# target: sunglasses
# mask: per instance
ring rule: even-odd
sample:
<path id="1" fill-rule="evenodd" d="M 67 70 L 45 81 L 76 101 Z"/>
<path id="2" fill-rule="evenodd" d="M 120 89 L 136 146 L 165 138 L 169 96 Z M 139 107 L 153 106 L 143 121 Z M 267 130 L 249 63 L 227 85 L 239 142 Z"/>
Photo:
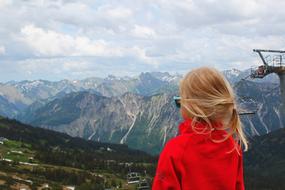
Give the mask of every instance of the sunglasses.
<path id="1" fill-rule="evenodd" d="M 180 108 L 181 106 L 181 97 L 179 96 L 174 96 L 173 99 L 177 108 Z"/>

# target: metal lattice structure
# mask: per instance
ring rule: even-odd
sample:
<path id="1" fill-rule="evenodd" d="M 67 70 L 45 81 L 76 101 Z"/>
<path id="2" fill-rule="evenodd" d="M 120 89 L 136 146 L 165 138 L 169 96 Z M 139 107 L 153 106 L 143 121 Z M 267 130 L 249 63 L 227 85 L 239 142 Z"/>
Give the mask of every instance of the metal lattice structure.
<path id="1" fill-rule="evenodd" d="M 254 52 L 258 53 L 261 59 L 263 64 L 259 66 L 255 69 L 253 69 L 252 68 L 250 77 L 253 78 L 263 78 L 268 75 L 272 73 L 274 73 L 278 75 L 280 80 L 281 103 L 280 110 L 284 118 L 285 114 L 285 51 L 281 50 L 271 50 L 253 49 Z"/>
<path id="2" fill-rule="evenodd" d="M 252 69 L 251 72 L 251 78 L 263 78 L 269 74 L 274 73 L 275 73 L 280 76 L 285 74 L 285 51 L 277 50 L 269 50 L 253 49 L 254 52 L 258 53 L 262 61 L 263 65 L 258 66 L 256 69 Z M 263 55 L 266 54 L 268 55 Z"/>

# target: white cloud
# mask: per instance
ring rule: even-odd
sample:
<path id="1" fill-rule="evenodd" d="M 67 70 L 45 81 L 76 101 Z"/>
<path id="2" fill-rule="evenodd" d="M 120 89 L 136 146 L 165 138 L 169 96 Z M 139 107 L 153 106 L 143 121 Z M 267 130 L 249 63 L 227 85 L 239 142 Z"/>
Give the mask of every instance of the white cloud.
<path id="1" fill-rule="evenodd" d="M 258 64 L 259 58 L 252 52 L 252 48 L 273 49 L 285 49 L 285 13 L 280 7 L 285 7 L 285 1 L 251 0 L 170 0 L 141 0 L 103 1 L 81 0 L 55 0 L 51 1 L 35 0 L 22 1 L 18 0 L 0 0 L 0 54 L 6 56 L 0 56 L 0 59 L 14 59 L 21 62 L 22 66 L 26 64 L 26 69 L 30 71 L 31 75 L 36 76 L 37 70 L 46 69 L 46 73 L 51 67 L 55 67 L 55 72 L 63 71 L 67 77 L 69 73 L 81 73 L 90 74 L 88 70 L 103 70 L 111 73 L 115 73 L 122 70 L 118 66 L 126 65 L 126 72 L 139 72 L 146 68 L 156 70 L 180 71 L 194 67 L 213 64 L 222 69 L 237 67 L 244 69 L 253 64 Z M 13 72 L 18 69 L 19 73 L 23 73 L 25 67 L 18 67 L 14 64 L 6 64 Z M 68 58 L 68 60 L 55 60 L 55 56 Z M 108 63 L 108 69 L 99 67 Z M 90 61 L 89 56 L 95 58 Z M 76 60 L 80 55 L 82 59 Z"/>
<path id="2" fill-rule="evenodd" d="M 45 77 L 48 76 L 54 79 L 51 80 L 59 80 L 66 77 L 71 75 L 74 76 L 78 74 L 76 73 L 81 73 L 87 75 L 85 76 L 90 76 L 90 73 L 94 72 L 94 68 L 92 68 L 92 64 L 93 63 L 80 60 L 74 60 L 67 58 L 41 58 L 37 59 L 29 59 L 21 61 L 16 62 L 17 67 L 19 68 L 18 70 L 23 72 L 24 76 L 28 78 L 34 78 L 34 76 L 41 76 Z M 77 76 L 75 77 L 79 77 L 81 76 Z"/>
<path id="3" fill-rule="evenodd" d="M 1 54 L 4 55 L 6 51 L 4 46 L 0 46 L 0 56 Z"/>
<path id="4" fill-rule="evenodd" d="M 135 25 L 133 31 L 132 29 L 132 33 L 135 37 L 142 38 L 148 38 L 155 37 L 156 35 L 155 31 L 153 29 L 146 26 Z"/>
<path id="5" fill-rule="evenodd" d="M 151 71 L 150 65 L 146 64 L 137 64 L 140 60 L 131 59 L 132 61 L 126 58 L 115 59 L 111 59 L 92 57 L 85 58 L 79 57 L 71 58 L 73 57 L 56 57 L 54 58 L 45 58 L 29 59 L 6 63 L 0 71 L 0 80 L 3 80 L 5 74 L 10 76 L 14 80 L 20 80 L 24 77 L 25 79 L 34 80 L 40 78 L 54 81 L 55 80 L 60 80 L 65 78 L 80 79 L 97 76 L 98 77 L 104 77 L 109 74 L 120 76 L 132 75 L 133 76 L 137 74 L 137 70 L 146 71 Z M 11 64 L 15 65 L 14 70 L 8 69 Z M 114 64 L 114 60 L 116 61 Z"/>
<path id="6" fill-rule="evenodd" d="M 99 40 L 93 41 L 86 37 L 82 36 L 78 36 L 74 37 L 70 35 L 64 34 L 49 30 L 45 30 L 41 28 L 37 27 L 33 25 L 27 25 L 21 29 L 22 36 L 21 36 L 20 40 L 24 42 L 33 49 L 34 53 L 37 57 L 46 56 L 50 57 L 59 56 L 84 56 L 119 57 L 132 57 L 138 60 L 143 63 L 154 65 L 160 64 L 153 58 L 148 56 L 145 49 L 136 45 L 129 47 L 119 47 L 117 48 L 109 44 L 103 40 Z M 81 62 L 82 66 L 72 61 L 68 62 L 64 62 L 63 69 L 66 70 L 71 67 L 73 68 L 82 68 L 80 69 L 91 65 Z"/>
<path id="7" fill-rule="evenodd" d="M 63 63 L 63 71 L 72 72 L 78 71 L 83 72 L 83 71 L 85 72 L 89 70 L 92 66 L 93 65 L 89 62 L 81 61 L 67 61 Z"/>
<path id="8" fill-rule="evenodd" d="M 37 27 L 33 25 L 27 25 L 20 30 L 22 35 L 20 39 L 28 45 L 33 49 L 37 56 L 97 56 L 119 56 L 121 53 L 121 49 L 112 47 L 103 40 L 99 40 L 93 41 L 88 38 L 84 36 L 76 36 L 74 37 L 70 35 L 57 32 L 50 30 L 45 30 L 41 28 Z"/>
<path id="9" fill-rule="evenodd" d="M 128 18 L 133 15 L 131 10 L 124 7 L 113 7 L 115 8 L 109 7 L 105 7 L 101 9 L 100 8 L 100 12 L 105 13 L 105 14 L 107 17 L 111 17 L 117 19 L 123 19 Z"/>
<path id="10" fill-rule="evenodd" d="M 136 57 L 144 63 L 145 63 L 155 66 L 153 67 L 157 67 L 159 64 L 159 62 L 153 58 L 148 56 L 146 53 L 146 50 L 137 46 L 136 46 L 131 49 L 130 50 L 130 54 L 134 56 L 135 57 Z"/>
<path id="11" fill-rule="evenodd" d="M 0 8 L 4 7 L 10 4 L 11 4 L 11 0 L 0 0 Z"/>

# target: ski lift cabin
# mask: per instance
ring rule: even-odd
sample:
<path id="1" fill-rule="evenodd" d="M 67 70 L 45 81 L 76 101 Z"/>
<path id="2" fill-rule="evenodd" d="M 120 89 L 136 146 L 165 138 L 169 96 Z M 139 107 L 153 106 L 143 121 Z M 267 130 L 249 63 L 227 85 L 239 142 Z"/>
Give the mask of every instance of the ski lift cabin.
<path id="1" fill-rule="evenodd" d="M 285 71 L 285 62 L 284 64 L 285 56 L 285 51 L 277 50 L 268 50 L 254 49 L 253 51 L 259 54 L 260 57 L 262 61 L 262 65 L 261 65 L 254 69 L 251 69 L 251 78 L 263 78 L 267 75 L 273 73 L 275 73 L 280 76 L 280 75 L 284 75 Z M 265 53 L 266 55 L 266 56 L 264 55 Z"/>
<path id="2" fill-rule="evenodd" d="M 257 68 L 252 68 L 251 71 L 251 78 L 264 78 L 268 73 L 268 71 L 267 66 L 263 65 L 260 65 L 262 66 L 258 66 Z"/>
<path id="3" fill-rule="evenodd" d="M 130 184 L 139 183 L 140 181 L 140 174 L 136 172 L 130 172 L 129 174 L 128 172 L 127 178 L 128 184 Z"/>
<path id="4" fill-rule="evenodd" d="M 145 180 L 143 180 L 138 184 L 137 189 L 140 190 L 150 190 L 150 186 L 148 182 L 144 179 Z"/>

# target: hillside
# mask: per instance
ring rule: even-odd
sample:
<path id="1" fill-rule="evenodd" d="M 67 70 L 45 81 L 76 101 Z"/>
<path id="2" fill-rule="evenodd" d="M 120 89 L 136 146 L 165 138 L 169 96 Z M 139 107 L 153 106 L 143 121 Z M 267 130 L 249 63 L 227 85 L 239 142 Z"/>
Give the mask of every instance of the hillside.
<path id="1" fill-rule="evenodd" d="M 129 171 L 134 171 L 148 174 L 144 176 L 147 179 L 154 174 L 156 158 L 140 151 L 130 149 L 125 145 L 119 145 L 107 143 L 100 143 L 91 141 L 87 141 L 80 138 L 74 138 L 64 134 L 40 128 L 36 128 L 22 124 L 15 120 L 11 120 L 1 117 L 0 120 L 0 135 L 1 133 L 0 154 L 1 158 L 0 165 L 0 189 L 17 189 L 21 187 L 25 187 L 29 189 L 34 189 L 48 184 L 53 189 L 61 189 L 65 186 L 73 186 L 77 189 L 101 189 L 113 187 L 117 187 L 123 188 L 127 183 L 126 176 Z M 134 187 L 130 186 L 126 189 L 131 189 Z"/>
<path id="2" fill-rule="evenodd" d="M 142 176 L 150 181 L 153 177 L 155 173 L 157 158 L 140 151 L 130 149 L 125 145 L 102 143 L 84 140 L 80 138 L 74 138 L 64 134 L 44 129 L 32 127 L 19 122 L 1 117 L 0 120 L 0 134 L 9 140 L 0 139 L 4 143 L 0 145 L 0 153 L 1 157 L 0 166 L 0 189 L 16 189 L 21 186 L 22 187 L 36 188 L 47 184 L 54 189 L 62 189 L 63 186 L 74 186 L 78 189 L 93 189 L 98 190 L 114 186 L 127 188 L 126 183 L 126 176 L 129 171 L 134 171 L 147 174 Z M 280 190 L 285 188 L 284 184 L 285 176 L 285 128 L 261 136 L 257 136 L 250 138 L 250 147 L 249 151 L 244 153 L 244 169 L 246 189 L 255 190 Z M 127 186 L 131 189 L 135 186 Z"/>
<path id="3" fill-rule="evenodd" d="M 247 189 L 272 190 L 284 190 L 285 188 L 285 134 L 285 127 L 265 135 L 261 136 L 256 136 L 250 140 L 250 150 L 244 154 L 245 177 L 247 186 Z"/>

